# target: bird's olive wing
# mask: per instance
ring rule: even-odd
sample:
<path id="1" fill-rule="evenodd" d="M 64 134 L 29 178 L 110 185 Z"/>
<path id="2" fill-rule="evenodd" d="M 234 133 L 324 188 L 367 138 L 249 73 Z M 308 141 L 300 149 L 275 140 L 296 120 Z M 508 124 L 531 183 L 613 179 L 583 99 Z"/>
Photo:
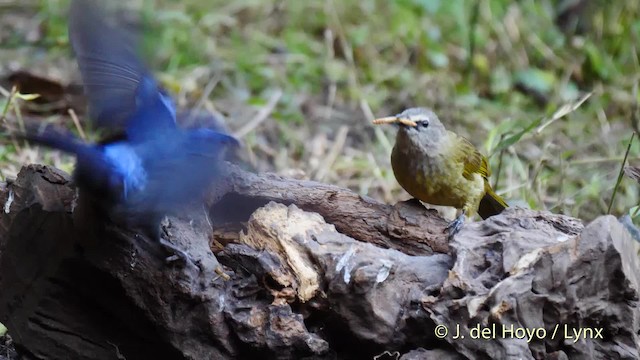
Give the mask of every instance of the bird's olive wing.
<path id="1" fill-rule="evenodd" d="M 457 161 L 463 163 L 463 176 L 470 180 L 473 178 L 473 174 L 478 173 L 484 178 L 488 178 L 491 174 L 486 157 L 481 154 L 466 138 L 458 137 L 459 141 L 459 145 L 457 148 Z"/>

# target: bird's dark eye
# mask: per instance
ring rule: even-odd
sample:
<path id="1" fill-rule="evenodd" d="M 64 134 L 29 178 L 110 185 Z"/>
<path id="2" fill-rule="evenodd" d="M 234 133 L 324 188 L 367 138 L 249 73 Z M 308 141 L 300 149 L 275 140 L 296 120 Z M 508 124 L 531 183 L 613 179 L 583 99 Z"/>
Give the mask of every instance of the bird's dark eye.
<path id="1" fill-rule="evenodd" d="M 425 120 L 426 121 L 421 121 L 419 124 L 419 126 L 426 128 L 429 126 L 429 122 Z"/>

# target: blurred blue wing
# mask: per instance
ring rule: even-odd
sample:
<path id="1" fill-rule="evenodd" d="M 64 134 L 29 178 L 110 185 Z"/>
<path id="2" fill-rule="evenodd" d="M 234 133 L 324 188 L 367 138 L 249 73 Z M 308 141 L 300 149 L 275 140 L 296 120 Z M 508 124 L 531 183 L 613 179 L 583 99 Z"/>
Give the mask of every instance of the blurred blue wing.
<path id="1" fill-rule="evenodd" d="M 149 76 L 143 76 L 136 91 L 136 110 L 128 119 L 126 125 L 127 138 L 134 143 L 165 134 L 174 132 L 177 128 L 175 119 L 176 114 L 174 104 L 170 96 L 160 89 L 154 79 Z"/>
<path id="2" fill-rule="evenodd" d="M 153 132 L 175 128 L 175 113 L 174 106 L 170 98 L 162 92 L 158 85 L 146 68 L 139 55 L 139 40 L 136 32 L 126 27 L 123 21 L 105 9 L 98 0 L 74 0 L 70 7 L 69 35 L 70 41 L 77 58 L 86 94 L 89 100 L 90 114 L 98 127 L 109 128 L 125 128 L 128 136 L 138 138 L 148 136 Z"/>

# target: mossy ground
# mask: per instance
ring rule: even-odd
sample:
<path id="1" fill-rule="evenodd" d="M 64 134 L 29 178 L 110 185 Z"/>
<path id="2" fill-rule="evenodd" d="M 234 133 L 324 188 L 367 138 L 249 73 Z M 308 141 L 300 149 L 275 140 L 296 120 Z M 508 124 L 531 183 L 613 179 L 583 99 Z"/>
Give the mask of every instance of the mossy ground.
<path id="1" fill-rule="evenodd" d="M 248 159 L 257 169 L 288 173 L 301 170 L 311 179 L 338 184 L 391 203 L 408 197 L 395 181 L 388 162 L 394 131 L 369 124 L 373 117 L 393 114 L 408 106 L 432 106 L 448 128 L 467 137 L 489 157 L 498 192 L 510 202 L 572 215 L 588 221 L 606 212 L 626 148 L 637 121 L 639 65 L 637 44 L 640 36 L 640 1 L 453 0 L 348 0 L 276 1 L 254 0 L 144 1 L 143 11 L 151 29 L 145 38 L 152 66 L 183 107 L 199 106 L 226 114 L 228 127 L 243 138 Z M 66 0 L 46 0 L 2 5 L 0 62 L 4 74 L 19 68 L 66 83 L 78 80 L 66 35 Z M 70 171 L 74 163 L 70 158 L 41 149 L 27 148 L 5 141 L 0 146 L 0 166 L 3 177 L 13 177 L 25 162 L 49 163 Z M 623 178 L 611 212 L 626 213 L 639 202 L 638 183 Z M 636 142 L 631 148 L 629 163 L 640 164 L 640 145 Z M 41 121 L 61 121 L 75 127 L 67 115 L 49 115 Z M 7 122 L 16 118 L 15 107 L 9 108 Z M 572 11 L 571 4 L 583 4 Z"/>

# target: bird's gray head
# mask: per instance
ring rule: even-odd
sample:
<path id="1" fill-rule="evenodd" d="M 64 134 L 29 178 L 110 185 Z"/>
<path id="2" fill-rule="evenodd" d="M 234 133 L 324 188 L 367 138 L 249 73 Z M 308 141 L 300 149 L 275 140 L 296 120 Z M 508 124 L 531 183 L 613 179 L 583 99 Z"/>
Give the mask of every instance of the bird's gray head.
<path id="1" fill-rule="evenodd" d="M 435 113 L 429 109 L 425 108 L 409 108 L 394 116 L 378 119 L 373 122 L 377 124 L 386 123 L 393 123 L 399 126 L 397 141 L 407 142 L 406 141 L 418 144 L 430 144 L 436 142 L 446 135 L 446 130 Z"/>

